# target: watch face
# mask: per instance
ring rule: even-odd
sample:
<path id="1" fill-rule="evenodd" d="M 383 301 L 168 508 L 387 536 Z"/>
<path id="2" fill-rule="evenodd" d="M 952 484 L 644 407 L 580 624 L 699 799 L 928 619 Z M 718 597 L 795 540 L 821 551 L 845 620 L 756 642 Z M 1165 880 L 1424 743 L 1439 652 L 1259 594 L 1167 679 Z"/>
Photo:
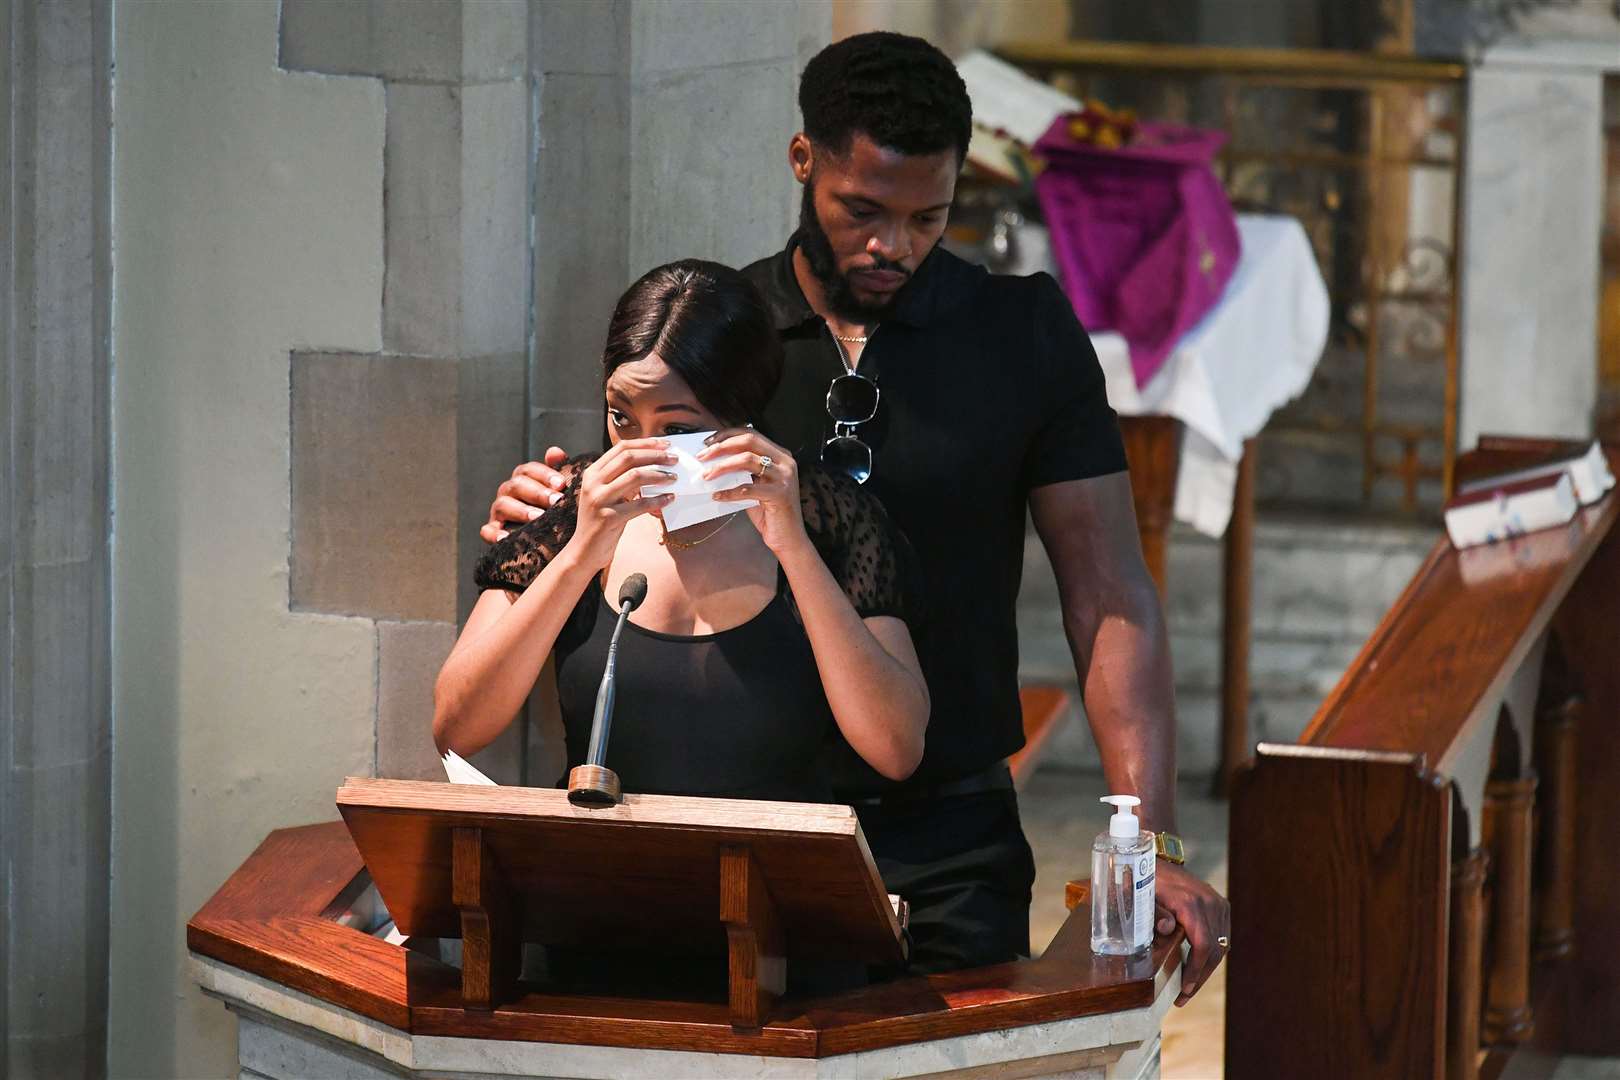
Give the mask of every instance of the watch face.
<path id="1" fill-rule="evenodd" d="M 1166 858 L 1177 863 L 1184 862 L 1184 849 L 1180 838 L 1170 834 L 1160 833 L 1159 837 L 1161 854 Z"/>

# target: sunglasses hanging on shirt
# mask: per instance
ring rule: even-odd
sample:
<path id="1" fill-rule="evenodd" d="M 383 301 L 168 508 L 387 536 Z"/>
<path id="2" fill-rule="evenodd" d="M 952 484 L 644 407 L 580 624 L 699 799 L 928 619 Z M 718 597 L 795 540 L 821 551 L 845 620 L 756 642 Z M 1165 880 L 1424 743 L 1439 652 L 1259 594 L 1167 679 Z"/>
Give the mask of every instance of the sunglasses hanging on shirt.
<path id="1" fill-rule="evenodd" d="M 834 424 L 834 435 L 823 444 L 820 460 L 827 468 L 844 473 L 863 485 L 868 480 L 873 470 L 873 450 L 856 434 L 860 425 L 872 420 L 877 410 L 880 392 L 875 381 L 854 371 L 848 371 L 832 380 L 826 396 L 826 409 Z"/>

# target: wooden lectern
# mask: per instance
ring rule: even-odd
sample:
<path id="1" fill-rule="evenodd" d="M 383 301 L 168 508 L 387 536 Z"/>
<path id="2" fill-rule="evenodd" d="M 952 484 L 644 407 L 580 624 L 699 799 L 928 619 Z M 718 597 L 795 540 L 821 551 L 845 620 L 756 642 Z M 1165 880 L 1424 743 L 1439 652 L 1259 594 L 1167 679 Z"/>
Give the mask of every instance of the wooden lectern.
<path id="1" fill-rule="evenodd" d="M 242 1075 L 276 1078 L 309 1076 L 652 1077 L 1085 1077 L 1138 1080 L 1157 1076 L 1159 1026 L 1178 991 L 1182 935 L 1162 936 L 1146 956 L 1093 957 L 1084 900 L 1040 957 L 947 974 L 914 975 L 845 990 L 782 990 L 809 958 L 898 965 L 904 937 L 850 807 L 630 795 L 616 808 L 577 809 L 561 791 L 380 780 L 349 780 L 337 794 L 344 821 L 275 831 L 189 922 L 186 936 L 197 981 L 236 1013 Z M 597 956 L 708 956 L 713 985 L 574 987 L 549 971 L 518 970 L 524 942 L 566 948 L 589 963 Z"/>
<path id="2" fill-rule="evenodd" d="M 693 956 L 727 954 L 730 1019 L 736 1028 L 757 1030 L 785 988 L 787 967 L 796 958 L 834 957 L 896 967 L 905 957 L 902 931 L 852 811 L 842 806 L 629 794 L 620 805 L 586 809 L 571 804 L 563 790 L 349 778 L 337 793 L 337 804 L 395 924 L 404 935 L 463 939 L 462 995 L 467 1009 L 491 1009 L 513 998 L 523 943 Z"/>

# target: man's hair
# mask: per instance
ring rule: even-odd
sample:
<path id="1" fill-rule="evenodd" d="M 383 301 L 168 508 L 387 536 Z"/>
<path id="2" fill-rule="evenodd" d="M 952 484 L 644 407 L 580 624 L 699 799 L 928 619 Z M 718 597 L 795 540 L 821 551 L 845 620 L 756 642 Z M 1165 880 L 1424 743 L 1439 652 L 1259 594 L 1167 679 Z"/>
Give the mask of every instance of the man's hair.
<path id="1" fill-rule="evenodd" d="M 683 379 L 701 404 L 729 425 L 757 421 L 776 389 L 783 370 L 783 351 L 763 295 L 741 272 L 715 262 L 687 259 L 657 267 L 640 277 L 621 297 L 612 315 L 603 355 L 603 380 L 622 364 L 640 361 L 653 353 Z"/>
<path id="2" fill-rule="evenodd" d="M 960 164 L 965 158 L 971 133 L 971 103 L 964 83 L 948 56 L 923 39 L 879 30 L 852 36 L 829 45 L 809 61 L 800 80 L 799 101 L 805 132 L 812 141 L 839 154 L 846 153 L 856 133 L 864 134 L 881 146 L 908 155 L 928 155 L 952 148 Z"/>

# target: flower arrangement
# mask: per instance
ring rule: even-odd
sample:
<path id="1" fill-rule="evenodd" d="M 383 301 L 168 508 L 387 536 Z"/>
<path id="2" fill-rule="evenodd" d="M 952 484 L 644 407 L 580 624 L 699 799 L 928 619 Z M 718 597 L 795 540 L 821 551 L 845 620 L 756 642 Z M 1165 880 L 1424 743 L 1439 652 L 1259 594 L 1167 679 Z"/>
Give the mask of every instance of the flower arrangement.
<path id="1" fill-rule="evenodd" d="M 1096 99 L 1086 99 L 1081 112 L 1068 114 L 1064 119 L 1069 136 L 1076 142 L 1107 149 L 1117 149 L 1129 143 L 1137 132 L 1137 116 L 1133 109 L 1112 109 Z"/>

